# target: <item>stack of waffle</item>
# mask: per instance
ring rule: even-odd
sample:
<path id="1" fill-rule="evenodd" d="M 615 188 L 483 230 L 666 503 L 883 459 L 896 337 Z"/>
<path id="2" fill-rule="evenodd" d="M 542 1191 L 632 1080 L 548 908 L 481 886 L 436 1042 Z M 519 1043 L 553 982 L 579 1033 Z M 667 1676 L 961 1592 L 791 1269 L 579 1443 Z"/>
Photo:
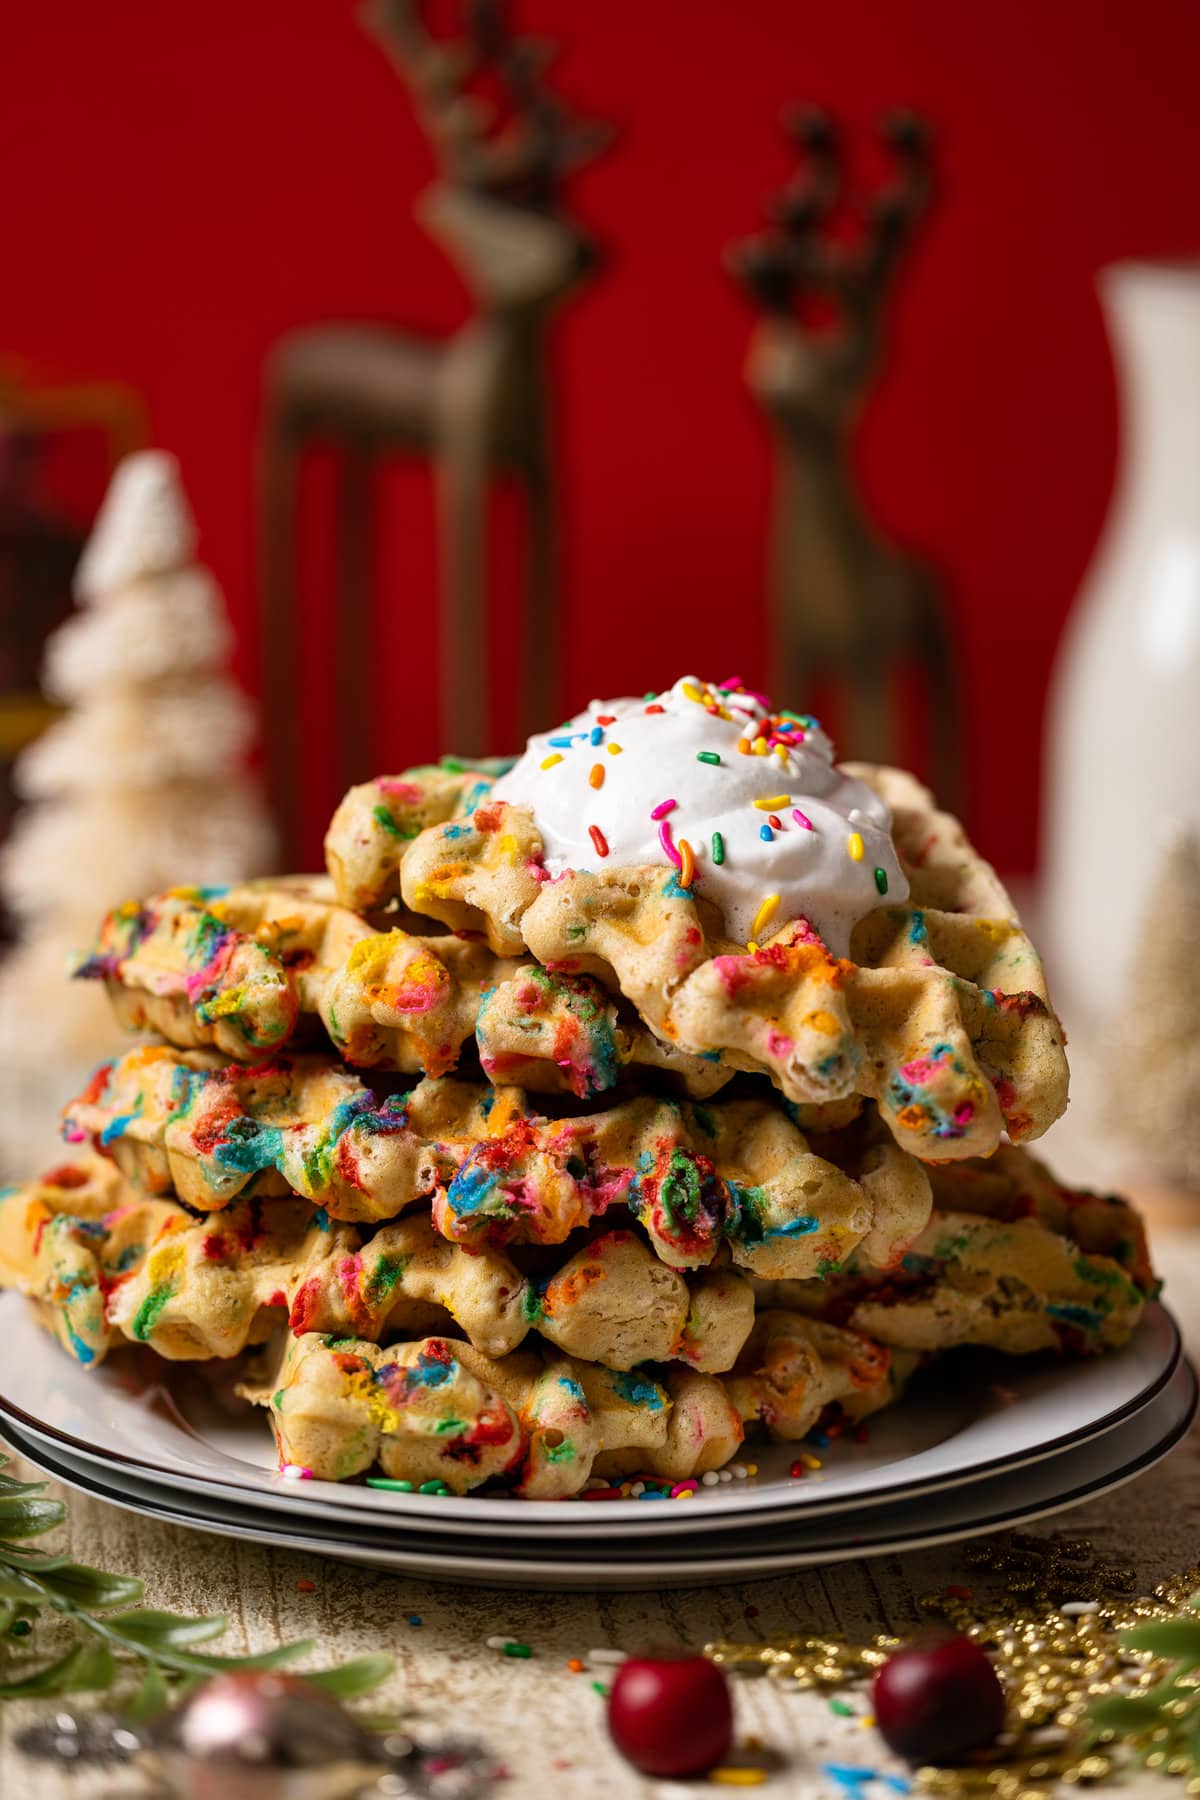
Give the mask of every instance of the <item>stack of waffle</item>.
<path id="1" fill-rule="evenodd" d="M 1123 1201 L 1066 1191 L 1019 1145 L 1045 1131 L 1066 1105 L 1066 1056 L 1036 956 L 994 874 L 919 785 L 893 770 L 856 769 L 890 823 L 901 903 L 881 896 L 853 925 L 841 957 L 800 913 L 750 944 L 733 940 L 689 848 L 663 833 L 663 863 L 554 869 L 536 809 L 492 795 L 498 770 L 448 763 L 353 788 L 327 834 L 328 875 L 153 897 L 111 913 L 78 974 L 103 981 L 122 1025 L 151 1039 L 102 1069 L 63 1115 L 79 1158 L 0 1201 L 0 1283 L 26 1291 L 68 1352 L 86 1364 L 129 1342 L 176 1360 L 241 1359 L 242 1391 L 267 1410 L 283 1463 L 334 1480 L 370 1473 L 463 1493 L 489 1481 L 538 1499 L 644 1475 L 677 1482 L 723 1468 L 752 1433 L 796 1441 L 888 1405 L 920 1361 L 963 1345 L 1087 1355 L 1126 1342 L 1154 1285 L 1139 1219 Z M 593 708 L 575 738 L 604 733 Z M 702 687 L 709 709 L 736 690 Z"/>

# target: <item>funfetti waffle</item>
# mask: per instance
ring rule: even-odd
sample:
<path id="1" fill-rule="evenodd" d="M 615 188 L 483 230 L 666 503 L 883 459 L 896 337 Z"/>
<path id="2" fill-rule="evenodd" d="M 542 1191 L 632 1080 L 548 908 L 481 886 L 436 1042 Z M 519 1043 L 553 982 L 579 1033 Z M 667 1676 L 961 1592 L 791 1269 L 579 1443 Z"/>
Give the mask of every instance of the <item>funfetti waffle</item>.
<path id="1" fill-rule="evenodd" d="M 91 1155 L 54 1168 L 39 1180 L 0 1195 L 0 1288 L 15 1288 L 33 1300 L 40 1318 L 74 1359 L 87 1366 L 102 1360 L 113 1340 L 107 1305 L 114 1286 L 129 1271 L 142 1263 L 153 1245 L 193 1219 L 174 1201 L 152 1198 L 130 1187 L 111 1160 Z"/>
<path id="2" fill-rule="evenodd" d="M 716 1058 L 722 1067 L 765 1074 L 795 1103 L 823 1108 L 856 1095 L 873 1099 L 897 1142 L 928 1161 L 990 1154 L 1002 1139 L 1035 1139 L 1063 1112 L 1068 1094 L 1062 1030 L 1049 1004 L 1041 965 L 1002 886 L 955 822 L 913 778 L 898 771 L 832 763 L 832 747 L 808 715 L 778 713 L 734 683 L 719 687 L 689 679 L 644 702 L 598 702 L 558 732 L 539 736 L 473 812 L 399 842 L 349 798 L 327 841 L 339 896 L 371 907 L 398 893 L 408 908 L 458 931 L 483 933 L 496 956 L 531 954 L 550 971 L 593 978 L 624 997 L 659 1040 L 690 1056 Z"/>
<path id="3" fill-rule="evenodd" d="M 926 1226 L 892 1271 L 883 1276 L 851 1257 L 837 1276 L 823 1283 L 785 1281 L 758 1285 L 759 1304 L 794 1307 L 848 1324 L 889 1345 L 927 1352 L 975 1343 L 1019 1355 L 1053 1348 L 1088 1354 L 1127 1343 L 1141 1318 L 1146 1299 L 1157 1292 L 1141 1218 L 1125 1201 L 1060 1185 L 1028 1152 L 1010 1148 L 987 1162 L 947 1165 L 934 1174 L 935 1208 Z"/>
<path id="4" fill-rule="evenodd" d="M 145 1343 L 170 1361 L 234 1357 L 284 1325 L 293 1333 L 349 1334 L 375 1342 L 426 1331 L 453 1329 L 486 1354 L 505 1355 L 534 1331 L 564 1352 L 623 1371 L 649 1361 L 679 1361 L 706 1372 L 731 1369 L 754 1324 L 754 1295 L 747 1277 L 726 1266 L 681 1274 L 661 1262 L 634 1228 L 596 1232 L 564 1250 L 555 1262 L 527 1276 L 499 1246 L 460 1247 L 435 1232 L 427 1213 L 416 1212 L 365 1237 L 352 1226 L 330 1220 L 299 1199 L 246 1200 L 199 1218 L 172 1202 L 148 1199 L 124 1181 L 114 1166 L 96 1158 L 0 1198 L 0 1284 L 26 1292 L 76 1359 L 90 1364 L 123 1342 Z"/>
<path id="5" fill-rule="evenodd" d="M 820 1156 L 774 1096 L 678 1103 L 659 1096 L 637 1095 L 604 1111 L 545 1115 L 520 1091 L 446 1079 L 421 1081 L 411 1092 L 380 1095 L 351 1071 L 325 1057 L 282 1058 L 258 1068 L 226 1063 L 212 1054 L 149 1046 L 104 1067 L 63 1116 L 67 1139 L 105 1150 L 148 1193 L 173 1194 L 200 1211 L 218 1210 L 243 1195 L 299 1194 L 337 1219 L 362 1222 L 388 1220 L 424 1200 L 441 1235 L 463 1244 L 558 1244 L 614 1207 L 628 1207 L 663 1262 L 682 1268 L 704 1267 L 726 1251 L 736 1265 L 766 1276 L 813 1276 L 840 1263 L 857 1245 L 872 1264 L 891 1267 L 923 1227 L 931 1204 L 927 1172 L 864 1119 L 853 1131 L 828 1135 Z"/>
<path id="6" fill-rule="evenodd" d="M 673 1365 L 619 1373 L 576 1358 L 523 1350 L 495 1359 L 456 1341 L 437 1337 L 384 1349 L 368 1342 L 309 1336 L 289 1340 L 279 1360 L 242 1391 L 268 1411 L 282 1462 L 324 1479 L 345 1480 L 378 1466 L 387 1477 L 414 1483 L 439 1482 L 459 1494 L 496 1479 L 529 1499 L 558 1499 L 578 1494 L 593 1475 L 617 1479 L 635 1470 L 679 1482 L 720 1468 L 736 1454 L 748 1423 L 786 1439 L 801 1437 L 835 1404 L 859 1418 L 887 1403 L 897 1392 L 890 1351 L 857 1335 L 803 1317 L 774 1315 L 764 1322 L 755 1350 L 740 1375 L 720 1377 Z"/>
<path id="7" fill-rule="evenodd" d="M 329 878 L 290 877 L 206 890 L 181 888 L 115 908 L 103 919 L 94 947 L 77 963 L 76 976 L 103 981 L 119 1022 L 130 1031 L 155 1033 L 179 1048 L 213 1048 L 239 1061 L 256 1062 L 279 1050 L 332 1049 L 353 1066 L 440 1076 L 477 1057 L 488 1078 L 586 1098 L 612 1087 L 629 1067 L 661 1070 L 695 1098 L 717 1091 L 735 1072 L 712 1058 L 691 1057 L 656 1037 L 618 997 L 591 977 L 547 970 L 530 958 L 497 957 L 478 932 L 459 937 L 430 921 L 392 918 L 378 927 L 334 901 Z"/>

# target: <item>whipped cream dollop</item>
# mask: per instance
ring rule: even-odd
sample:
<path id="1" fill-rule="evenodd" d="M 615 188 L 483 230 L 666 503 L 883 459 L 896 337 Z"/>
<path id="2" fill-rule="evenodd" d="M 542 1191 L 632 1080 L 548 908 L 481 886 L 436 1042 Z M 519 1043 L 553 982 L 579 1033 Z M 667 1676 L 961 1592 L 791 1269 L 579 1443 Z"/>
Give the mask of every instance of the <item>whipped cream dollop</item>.
<path id="1" fill-rule="evenodd" d="M 792 919 L 805 918 L 835 955 L 845 955 L 853 925 L 884 900 L 902 902 L 909 892 L 892 843 L 890 809 L 865 784 L 836 768 L 831 742 L 813 717 L 773 710 L 769 701 L 734 681 L 715 685 L 687 675 L 657 697 L 594 702 L 566 725 L 531 738 L 523 755 L 493 789 L 495 798 L 531 810 L 543 841 L 548 872 L 672 865 L 681 886 L 716 904 L 730 939 L 741 944 L 766 940 Z"/>

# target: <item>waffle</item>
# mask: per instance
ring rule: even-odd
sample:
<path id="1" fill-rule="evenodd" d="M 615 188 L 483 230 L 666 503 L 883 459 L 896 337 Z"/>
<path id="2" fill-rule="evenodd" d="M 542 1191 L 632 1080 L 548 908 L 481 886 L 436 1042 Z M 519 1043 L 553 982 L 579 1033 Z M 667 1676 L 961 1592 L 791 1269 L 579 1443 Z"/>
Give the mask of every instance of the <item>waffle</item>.
<path id="1" fill-rule="evenodd" d="M 842 1274 L 827 1283 L 785 1281 L 758 1285 L 759 1305 L 776 1303 L 835 1319 L 893 1346 L 927 1353 L 965 1344 L 985 1345 L 1016 1355 L 1057 1348 L 1081 1355 L 1120 1346 L 1132 1336 L 1146 1300 L 1157 1292 L 1141 1219 L 1127 1202 L 1063 1187 L 1027 1152 L 1008 1148 L 988 1162 L 947 1165 L 933 1174 L 935 1208 L 927 1225 L 894 1271 L 882 1276 L 850 1259 Z"/>
<path id="2" fill-rule="evenodd" d="M 640 1095 L 602 1112 L 544 1117 L 533 1110 L 521 1088 L 491 1088 L 442 1078 L 381 1099 L 356 1074 L 323 1057 L 280 1058 L 257 1068 L 225 1063 L 211 1052 L 142 1048 L 103 1068 L 63 1115 L 67 1139 L 104 1149 L 145 1192 L 174 1195 L 199 1211 L 217 1210 L 242 1196 L 299 1194 L 341 1221 L 374 1222 L 393 1218 L 418 1200 L 431 1199 L 433 1221 L 444 1237 L 463 1244 L 560 1243 L 614 1206 L 627 1206 L 645 1230 L 660 1260 L 676 1268 L 702 1268 L 726 1249 L 736 1265 L 768 1277 L 817 1275 L 840 1263 L 856 1246 L 871 1266 L 893 1266 L 929 1217 L 930 1193 L 926 1172 L 864 1120 L 856 1130 L 829 1137 L 820 1157 L 774 1098 L 719 1100 L 703 1105 Z"/>
<path id="3" fill-rule="evenodd" d="M 679 1361 L 708 1373 L 732 1369 L 754 1323 L 754 1296 L 748 1278 L 726 1267 L 682 1275 L 663 1264 L 634 1230 L 611 1230 L 590 1238 L 549 1269 L 527 1276 L 500 1247 L 466 1250 L 442 1238 L 421 1213 L 382 1228 L 367 1240 L 352 1226 L 318 1217 L 304 1200 L 241 1200 L 219 1214 L 197 1219 L 183 1207 L 139 1195 L 111 1164 L 95 1158 L 0 1199 L 0 1285 L 19 1288 L 37 1302 L 62 1342 L 79 1360 L 90 1364 L 124 1341 L 145 1343 L 168 1360 L 228 1359 L 265 1340 L 284 1321 L 293 1333 L 350 1334 L 373 1342 L 453 1327 L 483 1353 L 503 1357 L 535 1330 L 565 1353 L 624 1372 L 648 1361 Z"/>
<path id="4" fill-rule="evenodd" d="M 253 1062 L 282 1048 L 331 1047 L 353 1066 L 438 1076 L 455 1068 L 477 1048 L 485 1075 L 543 1091 L 592 1096 L 613 1085 L 627 1066 L 654 1067 L 678 1078 L 689 1095 L 704 1098 L 728 1081 L 733 1071 L 702 1057 L 690 1057 L 654 1036 L 598 982 L 586 976 L 550 972 L 526 958 L 497 957 L 477 934 L 459 938 L 405 914 L 406 929 L 394 918 L 382 930 L 334 901 L 329 880 L 291 877 L 207 890 L 183 888 L 116 908 L 104 918 L 93 950 L 77 965 L 76 976 L 103 981 L 119 1022 L 129 1031 L 154 1033 L 179 1048 L 213 1048 L 236 1060 Z"/>
<path id="5" fill-rule="evenodd" d="M 731 944 L 720 937 L 701 888 L 682 888 L 676 872 L 659 867 L 569 872 L 550 880 L 531 812 L 490 800 L 448 826 L 431 825 L 411 840 L 396 841 L 353 806 L 353 843 L 343 819 L 330 832 L 330 865 L 340 897 L 370 907 L 393 897 L 458 931 L 482 931 L 497 956 L 531 954 L 552 971 L 591 976 L 624 996 L 659 1039 L 689 1054 L 715 1056 L 732 1069 L 766 1073 L 789 1099 L 820 1107 L 857 1095 L 872 1099 L 901 1146 L 928 1161 L 991 1154 L 1005 1131 L 1014 1143 L 1041 1135 L 1067 1105 L 1067 1070 L 1061 1028 L 1048 1003 L 1041 966 L 1004 889 L 953 818 L 937 811 L 927 790 L 899 770 L 849 765 L 892 809 L 896 847 L 911 887 L 905 906 L 882 905 L 855 928 L 850 959 L 834 959 L 803 920 L 794 921 L 755 948 Z"/>
<path id="6" fill-rule="evenodd" d="M 489 794 L 495 775 L 510 765 L 506 762 L 471 764 L 448 758 L 442 765 L 415 767 L 396 777 L 382 777 L 351 788 L 334 813 L 325 840 L 326 861 L 342 904 L 359 913 L 377 910 L 400 898 L 398 871 L 408 845 L 426 828 L 469 816 Z"/>
<path id="7" fill-rule="evenodd" d="M 32 1298 L 42 1321 L 76 1360 L 87 1366 L 102 1360 L 113 1337 L 106 1305 L 113 1281 L 144 1258 L 150 1246 L 192 1219 L 182 1208 L 170 1201 L 149 1198 L 130 1188 L 112 1162 L 95 1155 L 52 1171 L 38 1181 L 0 1196 L 0 1288 L 16 1288 Z"/>
<path id="8" fill-rule="evenodd" d="M 314 1334 L 292 1339 L 263 1379 L 243 1384 L 242 1393 L 268 1410 L 282 1462 L 334 1481 L 353 1477 L 378 1465 L 388 1477 L 419 1484 L 438 1481 L 460 1495 L 494 1478 L 529 1499 L 558 1499 L 578 1494 L 593 1475 L 616 1479 L 635 1470 L 678 1482 L 720 1468 L 737 1452 L 748 1423 L 783 1437 L 803 1436 L 827 1408 L 840 1402 L 860 1417 L 895 1397 L 890 1352 L 849 1332 L 798 1316 L 774 1315 L 761 1325 L 761 1354 L 739 1376 L 723 1379 L 679 1366 L 620 1373 L 575 1358 L 521 1351 L 496 1359 L 456 1341 L 436 1337 L 383 1349 L 363 1340 L 332 1341 Z"/>

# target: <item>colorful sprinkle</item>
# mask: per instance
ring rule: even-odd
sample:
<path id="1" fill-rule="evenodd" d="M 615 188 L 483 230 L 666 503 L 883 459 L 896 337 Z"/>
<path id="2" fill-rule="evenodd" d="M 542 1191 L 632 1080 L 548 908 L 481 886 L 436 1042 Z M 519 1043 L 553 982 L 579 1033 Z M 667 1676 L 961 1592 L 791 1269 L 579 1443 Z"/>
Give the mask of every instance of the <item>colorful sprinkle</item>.
<path id="1" fill-rule="evenodd" d="M 589 835 L 598 856 L 607 857 L 609 853 L 609 847 L 606 839 L 600 828 L 594 824 L 589 826 Z"/>
<path id="2" fill-rule="evenodd" d="M 683 888 L 690 889 L 695 878 L 696 871 L 695 854 L 688 840 L 682 838 L 677 841 L 680 854 L 680 883 Z"/>
<path id="3" fill-rule="evenodd" d="M 751 934 L 755 939 L 759 938 L 764 926 L 770 921 L 778 909 L 780 902 L 780 897 L 778 893 L 773 893 L 765 896 L 756 913 Z"/>
<path id="4" fill-rule="evenodd" d="M 771 812 L 787 805 L 790 797 L 786 794 L 755 798 L 753 804 L 759 810 Z"/>
<path id="5" fill-rule="evenodd" d="M 782 822 L 780 818 L 777 814 L 771 814 L 768 818 L 768 823 L 774 831 L 782 830 Z"/>
<path id="6" fill-rule="evenodd" d="M 542 770 L 548 770 L 563 760 L 561 753 L 556 752 L 543 759 L 540 765 Z"/>
<path id="7" fill-rule="evenodd" d="M 750 743 L 744 738 L 740 738 L 737 743 L 737 749 L 739 753 L 746 754 L 750 754 Z"/>
<path id="8" fill-rule="evenodd" d="M 387 1491 L 410 1493 L 414 1491 L 414 1483 L 410 1480 L 379 1477 L 367 1477 L 366 1485 L 372 1488 Z"/>
<path id="9" fill-rule="evenodd" d="M 847 841 L 847 853 L 852 861 L 861 861 L 864 854 L 864 844 L 861 834 L 856 831 L 851 833 Z"/>
<path id="10" fill-rule="evenodd" d="M 593 747 L 598 746 L 604 741 L 604 731 L 598 724 L 592 730 L 590 736 L 590 742 Z"/>
<path id="11" fill-rule="evenodd" d="M 725 860 L 725 844 L 723 836 L 720 832 L 713 832 L 711 841 L 713 863 L 718 866 L 723 865 Z"/>
<path id="12" fill-rule="evenodd" d="M 715 766 L 720 766 L 721 762 L 721 758 L 718 753 L 710 751 L 702 751 L 697 753 L 697 760 L 703 763 Z"/>
<path id="13" fill-rule="evenodd" d="M 657 821 L 666 817 L 678 804 L 677 800 L 671 798 L 663 801 L 653 808 L 650 814 L 652 820 Z"/>
<path id="14" fill-rule="evenodd" d="M 661 704 L 656 703 L 645 706 L 644 710 L 646 714 L 662 714 L 665 710 Z"/>
<path id="15" fill-rule="evenodd" d="M 597 715 L 597 724 L 601 726 L 608 726 L 615 722 L 616 715 Z"/>
<path id="16" fill-rule="evenodd" d="M 530 1644 L 513 1641 L 509 1641 L 502 1646 L 502 1654 L 511 1658 L 524 1659 L 530 1659 L 534 1653 Z"/>
<path id="17" fill-rule="evenodd" d="M 598 789 L 603 786 L 605 778 L 605 766 L 596 762 L 592 767 L 589 774 L 589 784 L 594 789 Z"/>
<path id="18" fill-rule="evenodd" d="M 759 836 L 763 841 L 770 842 L 774 840 L 774 832 L 769 824 L 764 823 L 760 828 Z"/>
<path id="19" fill-rule="evenodd" d="M 886 895 L 888 891 L 888 876 L 886 870 L 881 867 L 877 867 L 874 872 L 875 885 L 880 895 Z"/>
<path id="20" fill-rule="evenodd" d="M 606 747 L 609 754 L 614 755 L 618 755 L 622 753 L 622 746 L 611 741 Z"/>
<path id="21" fill-rule="evenodd" d="M 681 866 L 681 855 L 674 843 L 670 823 L 665 818 L 659 825 L 659 841 L 664 852 L 677 869 Z"/>
<path id="22" fill-rule="evenodd" d="M 815 829 L 807 815 L 797 808 L 792 808 L 792 817 L 796 823 L 800 825 L 803 829 L 811 831 Z"/>
<path id="23" fill-rule="evenodd" d="M 766 755 L 768 750 L 768 744 L 764 737 L 755 738 L 755 740 L 751 746 L 751 753 L 757 755 Z"/>
<path id="24" fill-rule="evenodd" d="M 702 691 L 693 683 L 685 680 L 681 685 L 681 690 L 685 697 L 694 702 L 703 704 L 706 698 Z"/>

